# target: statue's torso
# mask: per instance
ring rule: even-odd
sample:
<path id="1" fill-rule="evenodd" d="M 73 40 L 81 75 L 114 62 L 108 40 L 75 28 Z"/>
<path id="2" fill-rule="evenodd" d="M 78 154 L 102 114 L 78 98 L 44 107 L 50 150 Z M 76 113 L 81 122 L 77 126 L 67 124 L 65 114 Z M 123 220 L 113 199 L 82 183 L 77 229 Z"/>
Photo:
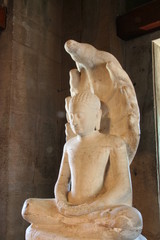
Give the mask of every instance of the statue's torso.
<path id="1" fill-rule="evenodd" d="M 77 141 L 75 137 L 67 147 L 67 151 L 69 164 L 71 172 L 71 191 L 69 194 L 69 201 L 73 203 L 78 204 L 82 203 L 92 198 L 100 192 L 103 187 L 104 180 L 108 159 L 109 159 L 110 147 L 107 145 L 103 135 L 99 134 L 97 135 L 82 141 Z"/>

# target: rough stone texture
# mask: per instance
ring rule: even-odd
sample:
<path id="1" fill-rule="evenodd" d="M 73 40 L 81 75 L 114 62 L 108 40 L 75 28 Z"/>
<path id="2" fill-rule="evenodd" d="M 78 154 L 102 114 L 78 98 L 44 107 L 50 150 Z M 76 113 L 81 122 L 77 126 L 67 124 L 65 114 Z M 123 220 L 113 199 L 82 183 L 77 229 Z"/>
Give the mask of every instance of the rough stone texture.
<path id="1" fill-rule="evenodd" d="M 0 239 L 5 239 L 6 234 L 7 230 L 7 222 L 8 218 L 7 214 L 8 202 L 8 180 L 9 176 L 7 175 L 9 174 L 8 167 L 8 152 L 9 130 L 9 121 L 10 101 L 11 79 L 11 62 L 12 40 L 12 16 L 10 15 L 10 19 L 9 17 L 7 23 L 7 28 L 4 32 L 0 33 L 0 226 L 1 224 L 0 231 Z M 8 6 L 8 14 L 9 14 L 11 14 L 12 10 L 12 4 Z"/>
<path id="2" fill-rule="evenodd" d="M 1 106 L 0 121 L 1 119 L 0 127 L 1 149 L 0 147 L 2 173 L 0 177 L 1 197 L 1 218 L 0 238 L 5 240 L 18 239 L 24 239 L 24 231 L 27 225 L 22 221 L 21 212 L 21 208 L 25 199 L 32 196 L 47 197 L 53 197 L 53 187 L 57 177 L 61 155 L 61 150 L 59 142 L 61 137 L 57 138 L 57 132 L 61 132 L 62 121 L 60 117 L 64 118 L 64 115 L 59 117 L 57 113 L 61 111 L 61 104 L 57 99 L 63 99 L 60 92 L 61 86 L 61 29 L 62 1 L 56 0 L 38 1 L 26 0 L 28 1 L 13 1 L 13 6 L 8 6 L 8 14 L 7 29 L 0 35 L 0 63 L 1 69 L 0 80 L 0 98 Z"/>

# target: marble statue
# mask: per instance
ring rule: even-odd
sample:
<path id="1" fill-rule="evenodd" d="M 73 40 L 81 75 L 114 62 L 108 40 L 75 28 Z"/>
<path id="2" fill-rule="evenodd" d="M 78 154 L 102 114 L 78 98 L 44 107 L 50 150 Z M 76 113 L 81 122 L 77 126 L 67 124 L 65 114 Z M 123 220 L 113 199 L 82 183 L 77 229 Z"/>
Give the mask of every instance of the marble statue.
<path id="1" fill-rule="evenodd" d="M 135 154 L 139 140 L 139 111 L 135 93 L 131 81 L 116 59 L 111 54 L 97 50 L 90 45 L 81 43 L 71 40 L 65 43 L 65 49 L 71 56 L 76 63 L 77 69 L 70 70 L 70 88 L 71 96 L 66 98 L 65 104 L 67 121 L 66 128 L 66 143 L 64 146 L 62 159 L 58 178 L 55 188 L 55 199 L 29 199 L 25 201 L 22 211 L 23 218 L 31 224 L 26 232 L 26 240 L 50 240 L 57 239 L 61 240 L 68 239 L 77 240 L 81 239 L 132 240 L 145 240 L 146 238 L 141 235 L 143 224 L 142 217 L 139 211 L 132 206 L 132 187 L 130 173 L 130 164 Z"/>

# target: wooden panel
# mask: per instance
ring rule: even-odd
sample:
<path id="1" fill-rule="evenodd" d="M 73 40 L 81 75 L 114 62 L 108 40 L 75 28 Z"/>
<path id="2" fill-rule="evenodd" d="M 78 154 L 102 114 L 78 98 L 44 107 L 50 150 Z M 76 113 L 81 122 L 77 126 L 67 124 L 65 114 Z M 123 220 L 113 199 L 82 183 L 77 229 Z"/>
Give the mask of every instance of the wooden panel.
<path id="1" fill-rule="evenodd" d="M 0 30 L 4 30 L 6 26 L 6 7 L 1 7 L 0 5 Z"/>
<path id="2" fill-rule="evenodd" d="M 155 124 L 156 132 L 155 130 L 156 138 L 156 142 L 157 160 L 157 171 L 158 175 L 157 178 L 159 187 L 160 185 L 160 147 L 160 67 L 159 69 L 160 63 L 160 39 L 159 39 L 152 41 L 152 51 L 153 73 L 153 80 L 154 98 L 154 110 L 155 120 Z M 160 207 L 160 196 L 158 196 L 159 204 Z"/>
<path id="3" fill-rule="evenodd" d="M 160 1 L 156 0 L 135 9 L 126 14 L 117 17 L 116 21 L 117 29 L 117 35 L 124 40 L 128 40 L 154 31 L 160 29 Z"/>

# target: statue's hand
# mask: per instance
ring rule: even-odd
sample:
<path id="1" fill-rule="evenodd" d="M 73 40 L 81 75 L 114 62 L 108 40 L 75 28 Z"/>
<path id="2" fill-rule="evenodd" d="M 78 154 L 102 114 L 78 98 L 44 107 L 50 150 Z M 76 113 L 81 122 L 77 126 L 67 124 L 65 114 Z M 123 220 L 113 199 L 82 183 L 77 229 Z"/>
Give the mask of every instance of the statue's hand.
<path id="1" fill-rule="evenodd" d="M 66 216 L 78 216 L 82 215 L 87 214 L 90 212 L 89 209 L 89 204 L 84 203 L 86 204 L 77 205 L 75 206 L 66 201 L 58 200 L 56 200 L 56 204 L 58 209 L 60 213 Z"/>
<path id="2" fill-rule="evenodd" d="M 91 213 L 92 212 L 98 210 L 97 208 L 97 204 L 94 204 L 94 202 L 90 203 L 89 202 L 87 203 L 82 204 L 78 205 L 74 205 L 70 203 L 66 200 L 67 201 L 61 200 L 56 200 L 56 204 L 58 209 L 60 213 L 66 216 L 79 216 Z"/>
<path id="3" fill-rule="evenodd" d="M 77 206 L 69 205 L 64 209 L 63 210 L 63 214 L 67 216 L 79 216 L 87 214 L 91 211 L 90 210 L 89 204 L 85 203 L 84 204 L 78 205 Z"/>
<path id="4" fill-rule="evenodd" d="M 64 213 L 67 208 L 68 208 L 70 204 L 66 201 L 60 200 L 56 200 L 56 204 L 59 211 L 61 213 L 65 215 L 65 213 Z"/>

